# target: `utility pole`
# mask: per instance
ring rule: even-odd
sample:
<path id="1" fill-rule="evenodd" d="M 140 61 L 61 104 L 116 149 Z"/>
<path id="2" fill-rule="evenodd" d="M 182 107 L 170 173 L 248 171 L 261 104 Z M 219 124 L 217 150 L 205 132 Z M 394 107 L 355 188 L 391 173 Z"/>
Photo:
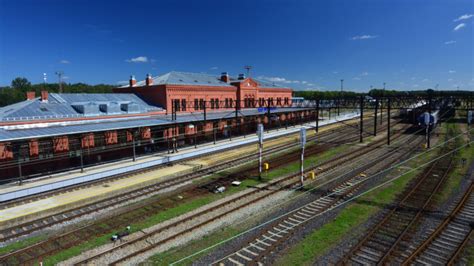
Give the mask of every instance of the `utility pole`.
<path id="1" fill-rule="evenodd" d="M 316 108 L 315 112 L 316 116 L 316 133 L 318 133 L 319 127 L 319 108 L 320 102 L 319 97 L 316 101 Z"/>
<path id="2" fill-rule="evenodd" d="M 430 146 L 430 136 L 429 127 L 431 123 L 432 104 L 432 96 L 431 91 L 428 91 L 428 110 L 429 116 L 428 121 L 429 119 L 427 126 L 427 147 L 429 150 Z"/>
<path id="3" fill-rule="evenodd" d="M 363 120 L 364 104 L 364 96 L 360 96 L 360 143 L 364 142 L 363 141 Z"/>
<path id="4" fill-rule="evenodd" d="M 62 93 L 63 92 L 62 85 L 62 77 L 64 73 L 63 71 L 57 71 L 54 73 L 58 76 L 59 88 L 59 93 Z"/>
<path id="5" fill-rule="evenodd" d="M 342 79 L 340 80 L 341 84 L 341 92 L 343 92 L 343 85 L 344 79 Z"/>
<path id="6" fill-rule="evenodd" d="M 377 134 L 377 122 L 378 110 L 378 106 L 379 102 L 378 97 L 375 102 L 374 118 L 374 136 L 378 135 Z"/>
<path id="7" fill-rule="evenodd" d="M 259 149 L 259 170 L 258 168 L 259 174 L 259 180 L 262 180 L 262 159 L 263 145 L 264 129 L 262 124 L 258 124 L 257 129 L 258 138 L 259 144 L 258 143 Z"/>
<path id="8" fill-rule="evenodd" d="M 391 98 L 388 98 L 387 113 L 387 145 L 390 145 L 391 133 L 391 128 L 390 130 L 391 124 Z"/>
<path id="9" fill-rule="evenodd" d="M 301 186 L 303 189 L 304 185 L 304 152 L 306 141 L 306 128 L 302 127 L 300 130 L 300 135 L 301 153 L 300 178 Z"/>

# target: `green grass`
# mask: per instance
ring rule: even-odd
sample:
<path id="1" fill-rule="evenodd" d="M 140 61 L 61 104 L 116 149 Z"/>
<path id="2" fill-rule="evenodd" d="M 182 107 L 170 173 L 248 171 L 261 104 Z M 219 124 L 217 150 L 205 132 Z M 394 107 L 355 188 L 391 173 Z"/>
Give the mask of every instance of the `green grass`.
<path id="1" fill-rule="evenodd" d="M 462 180 L 465 176 L 468 170 L 470 165 L 474 162 L 474 144 L 469 147 L 464 148 L 455 156 L 455 160 L 454 162 L 455 166 L 449 177 L 443 185 L 441 190 L 438 194 L 436 198 L 437 202 L 444 202 L 452 195 L 458 191 L 460 185 Z M 448 128 L 452 130 L 456 135 L 460 133 L 459 127 L 455 124 L 449 124 Z M 467 143 L 462 139 L 457 137 L 456 142 L 456 148 Z M 464 166 L 462 164 L 461 158 L 466 158 L 466 162 Z"/>
<path id="2" fill-rule="evenodd" d="M 474 265 L 474 245 L 472 244 L 471 244 L 467 246 L 467 253 L 466 251 L 467 257 L 468 265 Z"/>
<path id="3" fill-rule="evenodd" d="M 2 255 L 13 251 L 18 250 L 31 245 L 40 241 L 44 240 L 47 237 L 43 235 L 39 235 L 39 236 L 30 237 L 30 238 L 16 242 L 0 248 L 0 255 Z"/>

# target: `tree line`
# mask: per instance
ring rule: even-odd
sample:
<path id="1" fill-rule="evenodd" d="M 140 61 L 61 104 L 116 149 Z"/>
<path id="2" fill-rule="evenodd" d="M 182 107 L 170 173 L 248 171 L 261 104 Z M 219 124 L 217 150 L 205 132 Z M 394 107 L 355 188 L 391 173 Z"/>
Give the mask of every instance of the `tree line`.
<path id="1" fill-rule="evenodd" d="M 27 91 L 35 91 L 38 98 L 40 95 L 41 91 L 45 90 L 51 93 L 59 92 L 59 84 L 55 83 L 45 83 L 33 84 L 24 77 L 18 77 L 11 81 L 11 86 L 0 87 L 0 107 L 12 104 L 25 100 Z M 113 88 L 117 86 L 105 84 L 91 85 L 83 83 L 62 83 L 62 89 L 64 93 L 111 93 Z"/>

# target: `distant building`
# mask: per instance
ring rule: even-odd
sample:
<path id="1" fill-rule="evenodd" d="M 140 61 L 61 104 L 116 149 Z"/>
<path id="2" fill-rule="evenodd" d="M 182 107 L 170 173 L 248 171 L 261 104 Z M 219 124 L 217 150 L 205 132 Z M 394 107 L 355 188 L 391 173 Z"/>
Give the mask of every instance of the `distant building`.
<path id="1" fill-rule="evenodd" d="M 291 106 L 292 89 L 246 76 L 241 74 L 236 78 L 230 77 L 226 71 L 219 76 L 197 73 L 176 72 L 174 71 L 157 77 L 147 76 L 145 80 L 137 82 L 132 75 L 128 85 L 113 89 L 114 92 L 127 93 L 134 93 L 150 104 L 162 107 L 170 114 L 174 105 L 178 112 L 191 112 L 203 109 L 203 101 L 207 102 L 207 109 L 219 109 L 234 108 L 237 103 L 239 108 L 247 108 L 268 106 L 268 99 L 271 106 L 286 107 Z"/>

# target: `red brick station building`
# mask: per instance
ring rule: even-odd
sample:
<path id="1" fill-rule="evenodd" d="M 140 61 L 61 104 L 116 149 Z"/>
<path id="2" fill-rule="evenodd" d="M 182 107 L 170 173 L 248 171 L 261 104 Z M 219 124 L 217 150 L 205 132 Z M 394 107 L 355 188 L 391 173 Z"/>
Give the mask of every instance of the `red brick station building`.
<path id="1" fill-rule="evenodd" d="M 177 152 L 178 147 L 193 146 L 239 135 L 254 134 L 259 123 L 263 123 L 266 128 L 285 127 L 315 119 L 315 111 L 308 108 L 295 107 L 292 101 L 292 89 L 239 74 L 235 79 L 224 72 L 220 76 L 197 73 L 173 72 L 154 77 L 147 75 L 144 81 L 138 81 L 132 76 L 128 85 L 116 88 L 110 93 L 95 94 L 83 93 L 50 93 L 43 91 L 38 96 L 33 92 L 28 92 L 24 101 L 0 108 L 0 183 L 16 181 L 61 171 L 112 161 L 135 158 L 142 155 L 160 151 Z"/>
<path id="2" fill-rule="evenodd" d="M 259 106 L 263 107 L 268 103 L 264 101 L 270 100 L 270 104 L 282 107 L 291 105 L 292 89 L 261 81 L 240 74 L 236 79 L 231 78 L 226 71 L 218 78 L 211 75 L 193 73 L 171 72 L 153 79 L 149 74 L 144 81 L 137 83 L 132 75 L 128 86 L 126 86 L 114 89 L 114 92 L 127 93 L 134 93 L 151 104 L 163 107 L 169 113 L 173 107 L 177 107 L 175 111 L 189 112 L 202 110 L 204 101 L 208 103 L 206 106 L 212 109 L 232 108 L 237 102 L 242 103 L 241 108 L 247 108 Z"/>

